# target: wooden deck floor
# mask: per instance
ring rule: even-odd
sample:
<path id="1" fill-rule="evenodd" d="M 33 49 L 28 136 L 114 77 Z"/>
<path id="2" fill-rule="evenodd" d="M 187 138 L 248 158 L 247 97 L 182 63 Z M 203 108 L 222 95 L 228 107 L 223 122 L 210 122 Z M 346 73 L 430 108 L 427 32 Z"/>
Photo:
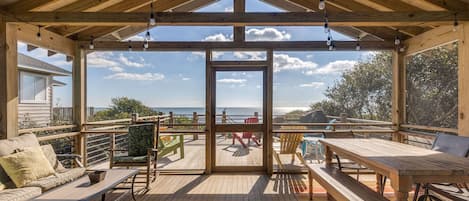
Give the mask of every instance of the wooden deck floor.
<path id="1" fill-rule="evenodd" d="M 308 183 L 306 174 L 275 174 L 270 176 L 260 173 L 243 173 L 233 174 L 194 175 L 161 175 L 152 185 L 152 189 L 144 194 L 142 193 L 137 197 L 139 201 L 156 201 L 160 200 L 183 201 L 189 200 L 194 201 L 265 201 L 301 201 L 308 200 Z M 314 201 L 326 201 L 326 192 L 318 183 L 313 183 Z M 375 188 L 375 179 L 374 175 L 363 175 L 359 180 L 371 188 Z M 388 184 L 385 189 L 385 196 L 392 200 L 392 190 Z M 111 199 L 121 193 L 117 191 L 106 196 Z M 123 200 L 131 200 L 129 197 Z"/>

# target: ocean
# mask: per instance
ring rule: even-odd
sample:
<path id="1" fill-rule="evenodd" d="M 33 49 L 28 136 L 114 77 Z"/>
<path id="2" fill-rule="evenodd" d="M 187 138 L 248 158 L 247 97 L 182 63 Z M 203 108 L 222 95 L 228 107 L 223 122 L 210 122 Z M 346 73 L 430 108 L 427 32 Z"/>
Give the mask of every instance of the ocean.
<path id="1" fill-rule="evenodd" d="M 181 115 L 188 116 L 193 114 L 193 112 L 197 112 L 199 114 L 205 114 L 205 108 L 201 107 L 152 107 L 153 110 L 167 114 L 172 111 L 176 115 Z M 262 108 L 252 107 L 228 107 L 224 108 L 217 108 L 216 111 L 217 114 L 221 114 L 224 109 L 228 115 L 237 115 L 248 116 L 253 115 L 256 111 L 262 116 Z M 283 115 L 289 112 L 296 110 L 301 110 L 306 111 L 310 108 L 306 107 L 273 107 L 273 115 L 276 116 Z M 95 111 L 100 111 L 108 108 L 104 107 L 95 107 Z"/>

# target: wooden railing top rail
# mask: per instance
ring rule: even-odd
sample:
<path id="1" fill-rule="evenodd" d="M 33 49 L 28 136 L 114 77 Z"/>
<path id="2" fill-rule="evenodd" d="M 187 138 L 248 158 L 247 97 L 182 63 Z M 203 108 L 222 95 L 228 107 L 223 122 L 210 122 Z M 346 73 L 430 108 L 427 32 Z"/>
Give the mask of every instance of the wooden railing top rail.
<path id="1" fill-rule="evenodd" d="M 68 133 L 55 134 L 53 135 L 41 136 L 37 137 L 40 142 L 45 141 L 60 139 L 69 137 L 73 137 L 77 136 L 81 134 L 80 132 L 70 132 Z"/>
<path id="2" fill-rule="evenodd" d="M 366 119 L 353 118 L 347 117 L 347 119 L 348 121 L 364 123 L 391 123 L 387 121 L 372 120 Z M 341 117 L 339 116 L 334 116 L 326 115 L 326 117 L 335 119 L 339 119 L 340 121 Z"/>
<path id="3" fill-rule="evenodd" d="M 396 130 L 388 129 L 376 129 L 372 130 L 366 129 L 354 129 L 334 130 L 336 131 L 330 130 L 300 130 L 296 129 L 294 130 L 285 130 L 280 129 L 282 130 L 274 130 L 271 132 L 276 133 L 342 133 L 346 132 L 361 133 L 394 133 L 395 131 Z"/>
<path id="4" fill-rule="evenodd" d="M 390 122 L 385 122 L 387 123 L 273 123 L 273 126 L 393 126 L 394 124 Z"/>
<path id="5" fill-rule="evenodd" d="M 453 133 L 457 134 L 458 133 L 458 129 L 450 128 L 435 127 L 429 126 L 417 125 L 401 124 L 400 127 L 402 128 L 411 129 L 415 129 L 429 131 L 443 132 L 448 133 Z"/>
<path id="6" fill-rule="evenodd" d="M 35 132 L 52 131 L 56 130 L 73 129 L 78 128 L 77 125 L 62 125 L 58 126 L 53 126 L 37 128 L 21 129 L 17 132 L 20 134 Z"/>

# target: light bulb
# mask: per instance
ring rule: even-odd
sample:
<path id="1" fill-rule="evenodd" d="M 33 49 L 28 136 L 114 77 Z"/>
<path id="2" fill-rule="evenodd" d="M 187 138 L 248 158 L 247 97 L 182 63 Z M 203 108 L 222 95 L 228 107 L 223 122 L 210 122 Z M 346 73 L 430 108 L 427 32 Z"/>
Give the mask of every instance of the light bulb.
<path id="1" fill-rule="evenodd" d="M 458 29 L 458 21 L 455 20 L 454 24 L 453 25 L 453 29 L 452 29 L 455 33 Z"/>
<path id="2" fill-rule="evenodd" d="M 328 51 L 332 51 L 334 49 L 333 45 L 330 45 L 328 49 L 330 50 Z"/>
<path id="3" fill-rule="evenodd" d="M 156 20 L 155 19 L 153 11 L 150 16 L 149 24 L 153 26 L 156 24 Z"/>
<path id="4" fill-rule="evenodd" d="M 324 25 L 324 32 L 327 33 L 330 31 L 327 21 Z"/>
<path id="5" fill-rule="evenodd" d="M 147 41 L 145 41 L 143 47 L 144 45 L 144 49 L 148 49 L 149 45 L 149 42 Z"/>
<path id="6" fill-rule="evenodd" d="M 149 30 L 148 32 L 147 30 L 146 35 L 145 37 L 147 41 L 150 41 L 151 40 L 151 36 Z"/>
<path id="7" fill-rule="evenodd" d="M 92 41 L 89 45 L 89 49 L 92 49 L 90 50 L 94 49 L 94 45 Z"/>
<path id="8" fill-rule="evenodd" d="M 399 45 L 401 42 L 399 37 L 397 35 L 394 42 L 395 45 Z"/>
<path id="9" fill-rule="evenodd" d="M 42 40 L 41 34 L 39 31 L 36 36 L 38 38 L 36 39 L 40 41 L 41 40 Z"/>
<path id="10" fill-rule="evenodd" d="M 360 51 L 361 49 L 361 47 L 359 43 L 357 43 L 356 48 L 355 47 L 356 51 Z"/>
<path id="11" fill-rule="evenodd" d="M 128 44 L 128 51 L 132 51 L 131 39 L 130 41 L 129 39 Z"/>
<path id="12" fill-rule="evenodd" d="M 320 0 L 319 3 L 318 7 L 320 10 L 324 10 L 326 5 L 325 2 L 325 0 Z"/>
<path id="13" fill-rule="evenodd" d="M 329 36 L 328 39 L 326 43 L 329 47 L 332 43 L 331 39 L 330 38 Z"/>

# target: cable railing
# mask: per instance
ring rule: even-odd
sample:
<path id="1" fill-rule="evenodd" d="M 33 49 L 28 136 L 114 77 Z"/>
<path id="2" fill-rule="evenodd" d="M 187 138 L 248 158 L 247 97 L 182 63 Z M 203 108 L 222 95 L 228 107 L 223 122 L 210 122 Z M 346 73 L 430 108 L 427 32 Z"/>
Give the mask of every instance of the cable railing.
<path id="1" fill-rule="evenodd" d="M 130 118 L 107 120 L 84 123 L 81 127 L 76 125 L 66 125 L 38 128 L 25 129 L 19 130 L 19 133 L 35 133 L 42 144 L 52 144 L 57 153 L 70 153 L 77 152 L 80 141 L 84 142 L 84 151 L 82 151 L 84 162 L 87 166 L 98 164 L 107 161 L 109 156 L 108 151 L 111 148 L 125 149 L 127 145 L 127 141 L 128 127 L 136 122 Z M 305 123 L 299 122 L 299 118 L 290 118 L 286 116 L 277 115 L 276 118 L 288 119 L 288 121 L 276 122 L 272 122 L 272 137 L 280 135 L 278 134 L 301 133 L 307 134 L 316 133 L 330 133 L 351 132 L 360 137 L 374 137 L 392 140 L 397 140 L 401 142 L 418 146 L 429 147 L 433 141 L 436 132 L 456 133 L 458 129 L 410 125 L 400 125 L 400 130 L 395 130 L 398 126 L 390 122 L 352 118 L 348 118 L 343 116 L 327 116 L 328 122 L 316 123 Z M 161 135 L 182 134 L 186 136 L 193 136 L 193 140 L 199 139 L 199 135 L 207 135 L 205 114 L 194 113 L 190 114 L 176 114 L 172 113 L 165 115 L 138 117 L 137 121 L 153 123 L 159 120 L 165 129 L 161 129 Z M 216 124 L 242 124 L 245 118 L 256 116 L 262 119 L 262 115 L 255 113 L 251 115 L 245 114 L 229 114 L 225 113 L 215 115 L 219 120 Z M 337 120 L 331 123 L 332 118 Z"/>

